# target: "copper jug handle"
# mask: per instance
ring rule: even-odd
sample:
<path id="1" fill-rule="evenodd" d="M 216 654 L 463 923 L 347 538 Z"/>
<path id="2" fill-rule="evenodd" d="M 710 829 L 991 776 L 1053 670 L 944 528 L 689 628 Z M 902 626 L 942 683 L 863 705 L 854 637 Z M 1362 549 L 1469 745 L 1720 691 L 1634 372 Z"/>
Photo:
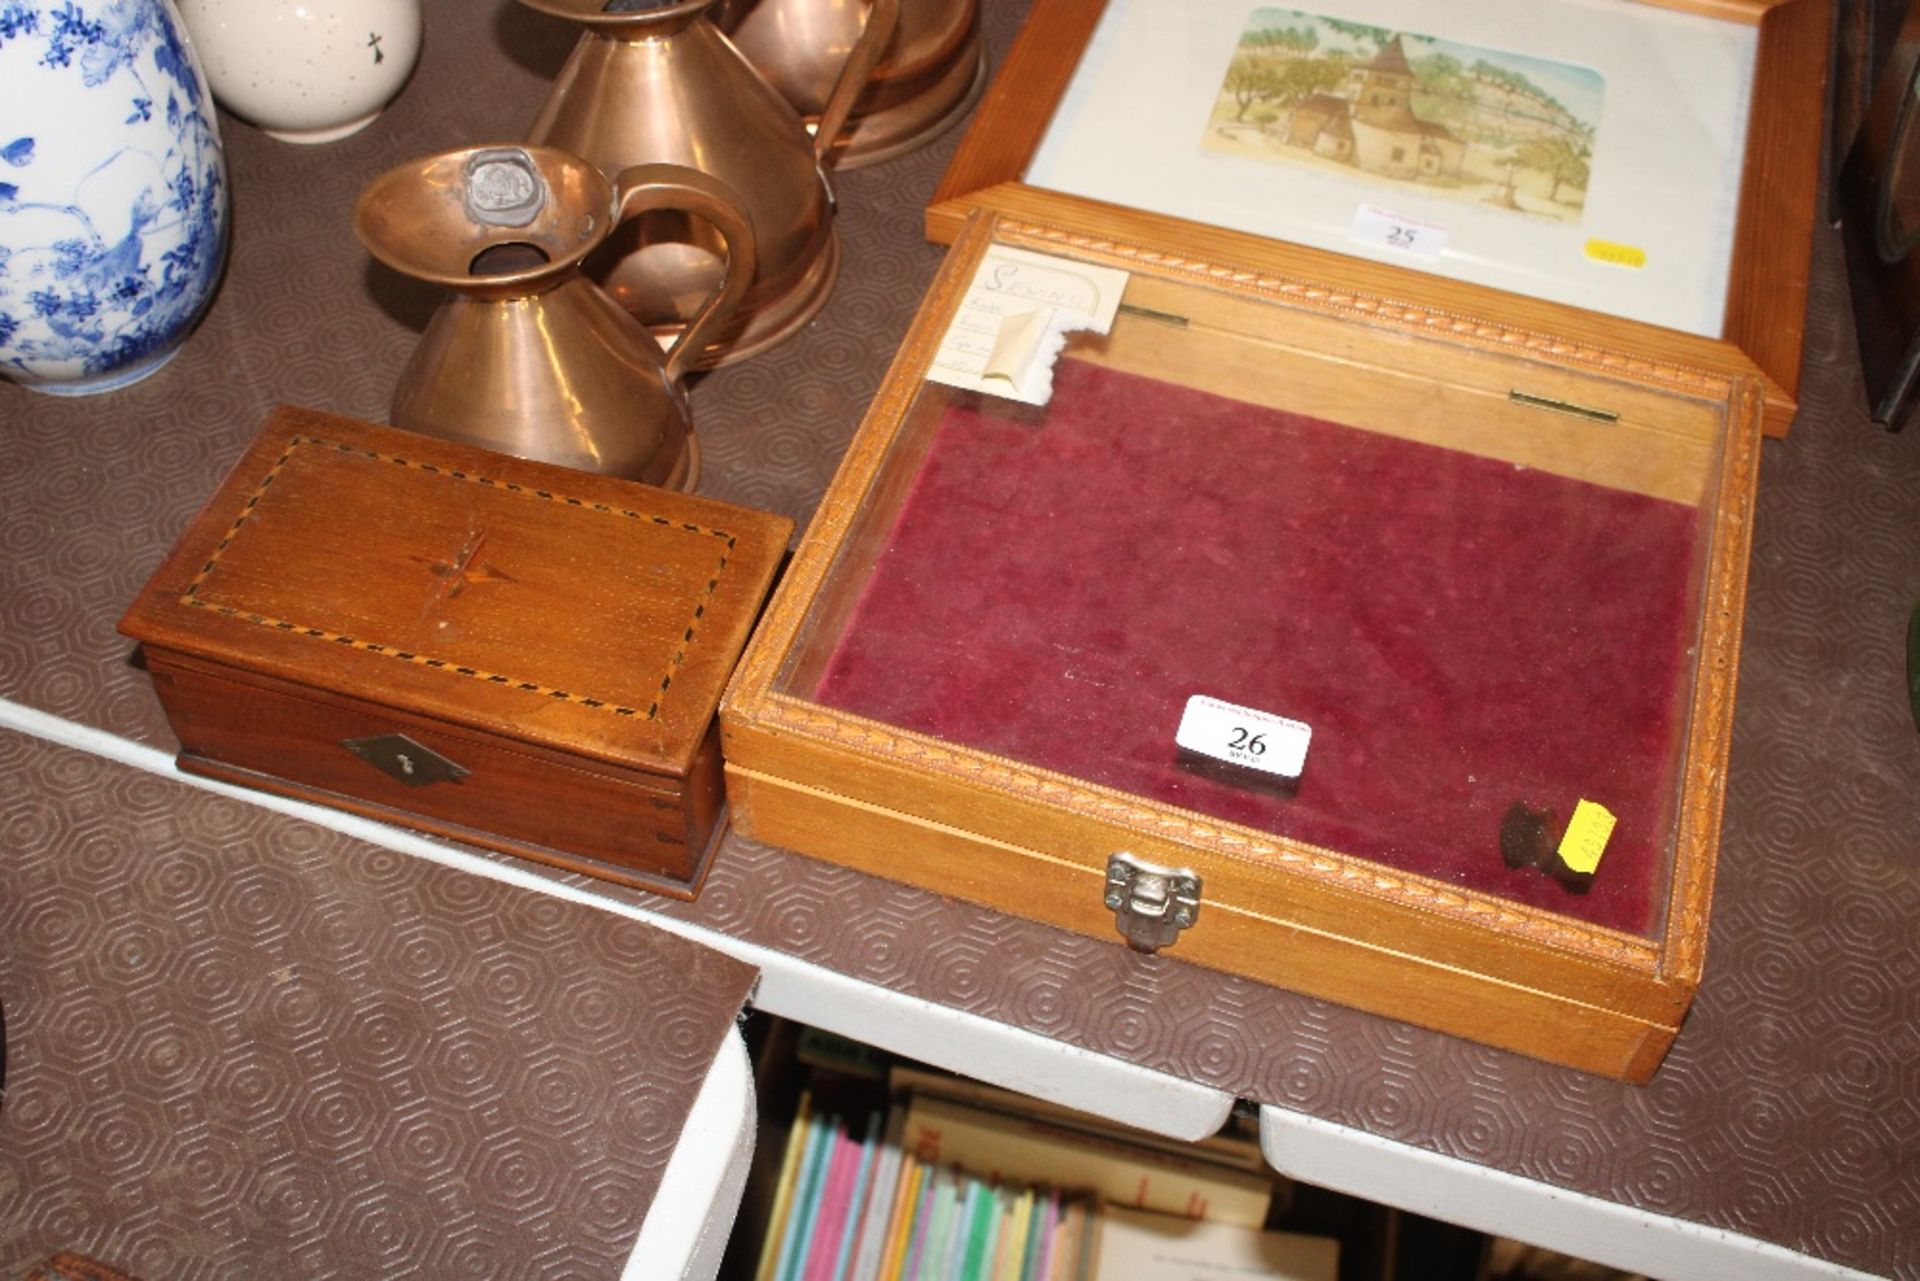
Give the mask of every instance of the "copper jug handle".
<path id="1" fill-rule="evenodd" d="M 861 34 L 851 49 L 820 116 L 814 135 L 815 160 L 824 166 L 860 95 L 864 91 L 892 41 L 898 24 L 899 0 L 869 0 L 867 19 Z"/>
<path id="2" fill-rule="evenodd" d="M 730 319 L 753 282 L 757 268 L 757 255 L 751 226 L 738 196 L 723 181 L 677 164 L 653 163 L 630 166 L 616 176 L 614 217 L 616 224 L 654 210 L 667 209 L 692 214 L 711 222 L 724 238 L 727 253 L 725 274 L 720 286 L 686 325 L 666 356 L 665 376 L 677 385 L 708 343 Z"/>

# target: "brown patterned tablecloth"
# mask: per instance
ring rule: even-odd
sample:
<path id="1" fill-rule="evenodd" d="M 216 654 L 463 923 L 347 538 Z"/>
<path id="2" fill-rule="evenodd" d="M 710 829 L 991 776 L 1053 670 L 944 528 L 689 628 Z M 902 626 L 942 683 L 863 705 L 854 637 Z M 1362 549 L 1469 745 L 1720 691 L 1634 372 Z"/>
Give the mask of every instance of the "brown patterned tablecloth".
<path id="1" fill-rule="evenodd" d="M 1648 1088 L 1628 1087 L 984 911 L 730 838 L 698 903 L 634 899 L 857 977 L 1228 1091 L 1581 1192 L 1735 1231 L 1867 1271 L 1920 1277 L 1920 739 L 1906 713 L 1901 668 L 1905 618 L 1920 595 L 1920 431 L 1888 436 L 1865 421 L 1836 236 L 1820 228 L 1803 413 L 1791 439 L 1766 446 L 1720 872 L 1704 988 L 1670 1059 Z M 365 134 L 322 150 L 288 148 L 228 121 L 237 243 L 225 288 L 201 332 L 161 375 L 112 397 L 68 403 L 0 387 L 0 696 L 138 740 L 171 746 L 159 709 L 113 622 L 276 400 L 375 418 L 436 297 L 373 265 L 351 237 L 347 214 L 360 185 L 384 167 L 432 149 L 514 136 L 529 119 L 572 39 L 562 27 L 504 0 L 430 0 L 424 63 L 403 98 Z M 776 351 L 704 378 L 694 394 L 707 463 L 702 492 L 805 519 L 824 488 L 940 258 L 922 239 L 921 211 L 956 137 L 838 180 L 846 262 L 838 290 L 812 327 Z M 1021 0 L 989 0 L 987 34 L 997 59 L 1019 23 Z"/>
<path id="2" fill-rule="evenodd" d="M 75 1250 L 139 1278 L 619 1276 L 695 1099 L 755 977 L 752 968 L 631 919 L 384 849 L 87 754 L 0 730 L 0 999 L 5 1001 L 9 1056 L 0 1125 L 0 1276 L 18 1277 L 59 1250 Z"/>

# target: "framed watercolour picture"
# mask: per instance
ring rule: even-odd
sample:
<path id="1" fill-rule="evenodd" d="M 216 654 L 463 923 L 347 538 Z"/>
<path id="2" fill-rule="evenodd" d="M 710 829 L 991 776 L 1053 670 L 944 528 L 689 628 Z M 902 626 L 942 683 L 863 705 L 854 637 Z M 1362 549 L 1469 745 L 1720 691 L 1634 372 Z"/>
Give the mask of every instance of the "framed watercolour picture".
<path id="1" fill-rule="evenodd" d="M 1464 313 L 1568 341 L 1760 377 L 1776 432 L 1791 418 L 1798 375 L 1816 189 L 1829 15 L 1824 0 L 1470 0 L 1437 6 L 1406 0 L 1203 0 L 1175 7 L 1152 0 L 1036 0 L 1025 30 L 935 196 L 928 223 L 933 238 L 949 241 L 970 208 L 1050 219 L 1133 240 L 1153 252 L 1182 251 Z"/>

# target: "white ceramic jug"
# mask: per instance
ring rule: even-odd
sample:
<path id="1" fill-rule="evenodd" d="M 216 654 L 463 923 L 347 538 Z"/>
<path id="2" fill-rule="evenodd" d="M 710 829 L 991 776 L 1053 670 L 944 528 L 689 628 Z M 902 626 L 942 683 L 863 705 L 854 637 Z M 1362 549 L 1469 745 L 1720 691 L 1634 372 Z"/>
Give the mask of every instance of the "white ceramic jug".
<path id="1" fill-rule="evenodd" d="M 402 88 L 418 59 L 422 28 L 420 0 L 178 0 L 216 96 L 223 105 L 277 139 L 312 145 L 345 138 L 370 124 Z"/>

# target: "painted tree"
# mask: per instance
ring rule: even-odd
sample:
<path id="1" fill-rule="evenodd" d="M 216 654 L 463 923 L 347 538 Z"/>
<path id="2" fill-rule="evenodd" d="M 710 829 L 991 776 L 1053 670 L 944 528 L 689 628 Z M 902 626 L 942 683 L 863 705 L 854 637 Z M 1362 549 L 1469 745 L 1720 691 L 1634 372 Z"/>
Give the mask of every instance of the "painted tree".
<path id="1" fill-rule="evenodd" d="M 1318 47 L 1319 39 L 1318 32 L 1310 28 L 1289 27 L 1285 28 L 1266 28 L 1249 33 L 1242 38 L 1243 45 L 1264 50 L 1277 50 L 1298 57 L 1312 53 Z"/>
<path id="2" fill-rule="evenodd" d="M 1591 152 L 1586 146 L 1576 144 L 1563 136 L 1531 139 L 1517 149 L 1515 155 L 1520 165 L 1541 173 L 1549 179 L 1551 184 L 1549 199 L 1562 204 L 1560 193 L 1562 186 L 1569 186 L 1584 192 L 1590 177 Z"/>
<path id="3" fill-rule="evenodd" d="M 1235 121 L 1244 123 L 1248 111 L 1255 102 L 1273 97 L 1279 90 L 1282 73 L 1251 58 L 1242 56 L 1232 59 L 1223 85 L 1233 96 L 1237 106 Z"/>
<path id="4" fill-rule="evenodd" d="M 1480 58 L 1474 62 L 1469 69 L 1469 73 L 1474 79 L 1498 89 L 1510 95 L 1517 90 L 1519 78 L 1506 69 Z"/>
<path id="5" fill-rule="evenodd" d="M 1501 110 L 1518 115 L 1530 114 L 1516 111 L 1516 100 L 1524 99 L 1535 109 L 1531 114 L 1533 118 L 1544 119 L 1558 127 L 1585 133 L 1590 132 L 1570 109 L 1524 74 L 1494 64 L 1482 59 L 1475 62 L 1467 71 L 1467 75 L 1480 84 L 1496 90 L 1503 98 Z"/>
<path id="6" fill-rule="evenodd" d="M 1292 51 L 1304 55 L 1312 53 L 1319 46 L 1319 36 L 1317 31 L 1311 28 L 1287 28 L 1283 34 L 1282 45 Z"/>
<path id="7" fill-rule="evenodd" d="M 1370 42 L 1377 50 L 1384 47 L 1391 37 L 1391 31 L 1386 28 L 1322 17 L 1322 22 L 1330 29 L 1353 40 Z"/>
<path id="8" fill-rule="evenodd" d="M 1414 109 L 1422 119 L 1458 130 L 1477 132 L 1471 128 L 1478 99 L 1459 59 L 1444 53 L 1435 53 L 1410 60 L 1415 78 Z"/>
<path id="9" fill-rule="evenodd" d="M 1418 88 L 1424 92 L 1444 96 L 1459 96 L 1465 91 L 1464 66 L 1458 59 L 1443 53 L 1436 53 L 1410 61 Z"/>
<path id="10" fill-rule="evenodd" d="M 1309 60 L 1303 59 L 1290 64 L 1281 71 L 1272 98 L 1283 105 L 1292 106 L 1316 94 L 1330 91 L 1340 85 L 1345 77 L 1345 72 L 1339 64 L 1331 61 L 1315 59 Z"/>

